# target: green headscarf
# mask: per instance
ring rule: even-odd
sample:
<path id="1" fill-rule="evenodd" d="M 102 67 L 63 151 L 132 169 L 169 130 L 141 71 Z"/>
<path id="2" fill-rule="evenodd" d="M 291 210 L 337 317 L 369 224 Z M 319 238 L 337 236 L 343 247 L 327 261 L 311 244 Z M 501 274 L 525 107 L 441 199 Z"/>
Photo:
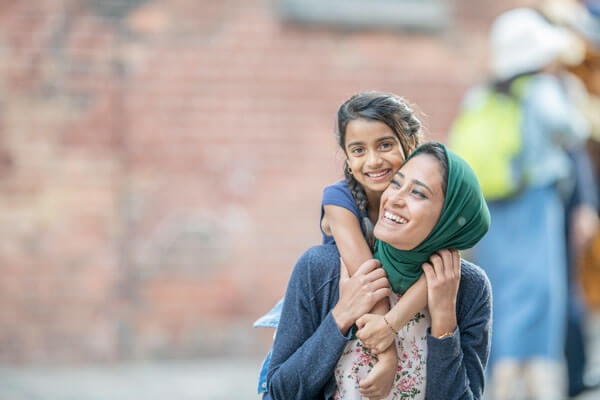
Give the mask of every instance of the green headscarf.
<path id="1" fill-rule="evenodd" d="M 434 252 L 442 249 L 453 248 L 461 250 L 473 247 L 487 232 L 490 224 L 490 215 L 479 184 L 475 174 L 469 165 L 459 156 L 441 144 L 445 151 L 448 161 L 448 179 L 446 193 L 440 218 L 433 229 L 424 241 L 415 248 L 407 251 L 397 249 L 380 240 L 376 240 L 374 257 L 380 261 L 387 274 L 393 291 L 397 293 L 403 293 L 422 275 L 422 264 L 427 261 Z M 418 149 L 408 157 L 407 161 L 415 155 Z"/>

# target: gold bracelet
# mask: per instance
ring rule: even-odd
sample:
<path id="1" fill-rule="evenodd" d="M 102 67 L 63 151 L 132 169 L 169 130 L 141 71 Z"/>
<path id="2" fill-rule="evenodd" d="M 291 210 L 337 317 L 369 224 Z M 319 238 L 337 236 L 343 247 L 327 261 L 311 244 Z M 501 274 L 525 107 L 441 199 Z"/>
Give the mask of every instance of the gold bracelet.
<path id="1" fill-rule="evenodd" d="M 455 331 L 449 331 L 445 333 L 440 336 L 437 337 L 437 339 L 441 339 L 452 336 L 454 332 Z"/>
<path id="2" fill-rule="evenodd" d="M 399 332 L 394 329 L 388 321 L 385 316 L 384 314 L 383 318 L 386 324 L 395 335 L 398 335 Z"/>

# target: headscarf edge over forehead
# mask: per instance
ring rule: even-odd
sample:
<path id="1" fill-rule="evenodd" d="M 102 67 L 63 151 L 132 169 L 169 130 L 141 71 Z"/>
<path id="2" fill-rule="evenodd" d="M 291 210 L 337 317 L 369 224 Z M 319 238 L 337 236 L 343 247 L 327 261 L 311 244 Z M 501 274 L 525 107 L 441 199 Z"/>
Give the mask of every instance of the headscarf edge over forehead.
<path id="1" fill-rule="evenodd" d="M 490 215 L 479 184 L 475 174 L 471 168 L 462 158 L 442 144 L 438 143 L 444 149 L 448 163 L 448 181 L 442 211 L 439 219 L 435 226 L 425 240 L 412 250 L 400 250 L 384 242 L 377 240 L 375 246 L 375 258 L 379 259 L 388 276 L 393 290 L 398 293 L 404 293 L 420 276 L 422 272 L 422 264 L 428 260 L 433 253 L 441 249 L 454 248 L 461 250 L 473 247 L 486 233 L 490 224 Z M 406 159 L 405 164 L 414 156 L 417 149 Z"/>

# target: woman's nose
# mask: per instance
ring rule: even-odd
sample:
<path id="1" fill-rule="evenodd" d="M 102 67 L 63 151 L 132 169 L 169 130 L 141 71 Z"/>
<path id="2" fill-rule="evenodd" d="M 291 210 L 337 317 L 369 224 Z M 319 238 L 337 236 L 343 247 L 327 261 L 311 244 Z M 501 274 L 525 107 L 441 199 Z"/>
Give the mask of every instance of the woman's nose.
<path id="1" fill-rule="evenodd" d="M 400 206 L 400 207 L 405 205 L 406 203 L 405 199 L 406 193 L 406 188 L 400 188 L 399 190 L 395 190 L 390 197 L 389 200 L 392 205 Z"/>

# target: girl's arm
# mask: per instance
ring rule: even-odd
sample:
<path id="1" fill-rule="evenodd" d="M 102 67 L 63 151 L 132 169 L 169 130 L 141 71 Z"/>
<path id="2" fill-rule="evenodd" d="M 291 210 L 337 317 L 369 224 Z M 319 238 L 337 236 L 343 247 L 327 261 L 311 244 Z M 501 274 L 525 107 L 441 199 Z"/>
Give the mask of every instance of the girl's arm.
<path id="1" fill-rule="evenodd" d="M 355 274 L 359 266 L 367 260 L 372 258 L 372 253 L 363 236 L 359 221 L 353 213 L 344 207 L 333 205 L 323 205 L 324 215 L 321 222 L 327 229 L 322 229 L 327 233 L 328 229 L 334 238 L 342 260 L 345 265 L 350 276 Z M 398 362 L 396 348 L 388 345 L 386 349 L 379 351 L 378 362 L 365 379 L 361 380 L 359 389 L 363 396 L 372 397 L 386 397 L 392 388 Z M 385 297 L 375 305 L 371 311 L 375 315 L 383 316 L 389 309 L 389 300 Z"/>
<path id="2" fill-rule="evenodd" d="M 392 343 L 397 332 L 403 328 L 418 312 L 424 309 L 427 304 L 427 282 L 423 274 L 405 293 L 393 308 L 383 316 L 375 313 L 367 314 L 357 320 L 356 324 L 360 328 L 356 334 L 367 347 L 376 354 L 381 352 L 385 349 Z"/>
<path id="3" fill-rule="evenodd" d="M 412 318 L 427 305 L 427 288 L 425 279 L 422 275 L 417 282 L 410 287 L 393 309 L 389 310 L 389 303 L 385 300 L 380 302 L 372 309 L 372 314 L 381 316 L 385 314 L 386 318 L 392 329 L 388 326 L 381 317 L 377 319 L 379 323 L 375 326 L 360 330 L 358 336 L 368 348 L 373 349 L 375 353 L 381 353 L 392 343 L 394 336 L 393 330 L 398 331 Z M 342 259 L 347 267 L 350 276 L 352 276 L 361 264 L 368 259 L 372 258 L 371 252 L 363 236 L 358 220 L 352 212 L 345 208 L 333 205 L 324 205 L 324 217 L 322 223 L 328 227 L 334 237 Z M 357 321 L 358 328 L 363 328 L 370 319 L 370 315 L 366 315 Z"/>
<path id="4" fill-rule="evenodd" d="M 324 213 L 322 224 L 326 233 L 330 233 L 334 238 L 342 260 L 346 266 L 350 276 L 354 275 L 360 265 L 369 259 L 373 258 L 371 251 L 363 236 L 359 221 L 355 215 L 349 210 L 343 207 L 335 205 L 323 205 Z"/>

